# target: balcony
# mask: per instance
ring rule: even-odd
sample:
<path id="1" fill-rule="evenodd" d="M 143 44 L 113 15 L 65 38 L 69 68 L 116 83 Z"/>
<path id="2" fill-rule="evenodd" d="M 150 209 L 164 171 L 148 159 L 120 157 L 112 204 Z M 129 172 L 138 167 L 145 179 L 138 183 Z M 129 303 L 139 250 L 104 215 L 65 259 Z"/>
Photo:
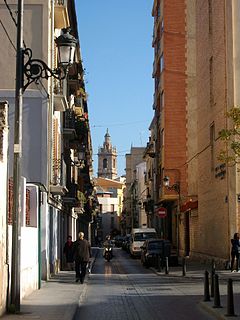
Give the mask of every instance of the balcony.
<path id="1" fill-rule="evenodd" d="M 89 125 L 88 120 L 84 117 L 78 118 L 80 117 L 78 117 L 75 124 L 76 133 L 78 137 L 82 137 L 86 135 L 88 133 L 89 129 Z"/>
<path id="2" fill-rule="evenodd" d="M 54 195 L 61 195 L 61 196 L 65 195 L 68 191 L 68 190 L 66 187 L 66 165 L 63 159 L 53 159 L 53 175 L 52 184 L 50 184 L 50 192 Z"/>
<path id="3" fill-rule="evenodd" d="M 70 25 L 68 13 L 67 6 L 68 1 L 66 0 L 55 0 L 54 19 L 55 28 L 59 29 L 66 28 Z"/>
<path id="4" fill-rule="evenodd" d="M 145 153 L 151 158 L 155 158 L 155 151 L 154 142 L 149 142 L 148 141 L 147 146 L 145 150 Z"/>
<path id="5" fill-rule="evenodd" d="M 64 115 L 64 123 L 63 132 L 65 139 L 72 140 L 75 138 L 76 138 L 75 121 L 75 114 L 73 110 L 67 109 Z"/>
<path id="6" fill-rule="evenodd" d="M 79 189 L 79 188 L 78 184 L 72 182 L 69 186 L 68 184 L 68 191 L 64 197 L 62 198 L 64 203 L 72 207 L 79 208 L 76 210 L 84 212 L 84 210 L 83 209 L 86 202 L 86 199 L 84 195 Z"/>
<path id="7" fill-rule="evenodd" d="M 54 111 L 58 111 L 63 112 L 67 110 L 68 108 L 68 103 L 65 95 L 59 94 L 54 94 Z"/>

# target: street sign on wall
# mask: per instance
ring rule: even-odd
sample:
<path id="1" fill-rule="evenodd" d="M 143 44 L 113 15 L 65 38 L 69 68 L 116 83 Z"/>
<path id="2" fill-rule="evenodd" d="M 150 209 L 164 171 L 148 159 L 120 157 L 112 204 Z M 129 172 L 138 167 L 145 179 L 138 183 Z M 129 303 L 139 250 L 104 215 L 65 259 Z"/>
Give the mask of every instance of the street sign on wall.
<path id="1" fill-rule="evenodd" d="M 167 215 L 167 209 L 163 207 L 159 207 L 155 209 L 155 213 L 158 217 L 163 218 L 165 218 Z"/>

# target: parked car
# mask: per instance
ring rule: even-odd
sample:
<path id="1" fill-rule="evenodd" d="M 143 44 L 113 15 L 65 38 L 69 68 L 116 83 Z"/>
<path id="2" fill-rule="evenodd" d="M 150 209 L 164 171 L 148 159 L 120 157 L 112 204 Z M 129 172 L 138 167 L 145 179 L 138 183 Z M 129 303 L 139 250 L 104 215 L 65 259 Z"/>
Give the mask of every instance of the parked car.
<path id="1" fill-rule="evenodd" d="M 141 255 L 141 247 L 146 239 L 157 238 L 157 234 L 155 229 L 153 228 L 133 228 L 131 232 L 130 251 L 130 255 L 133 257 L 140 257 Z"/>
<path id="2" fill-rule="evenodd" d="M 130 242 L 131 236 L 130 234 L 126 234 L 128 235 L 124 236 L 122 244 L 122 249 L 129 253 Z"/>
<path id="3" fill-rule="evenodd" d="M 121 247 L 122 245 L 122 244 L 124 237 L 119 235 L 117 235 L 114 239 L 114 243 L 116 247 Z"/>
<path id="4" fill-rule="evenodd" d="M 147 240 L 146 240 L 141 248 L 141 261 L 144 266 L 148 267 L 152 266 L 153 267 L 157 267 L 158 263 L 158 257 L 160 256 L 162 262 L 164 262 L 164 258 L 166 257 L 170 257 L 171 253 L 171 246 L 170 241 L 162 239 L 149 239 Z"/>

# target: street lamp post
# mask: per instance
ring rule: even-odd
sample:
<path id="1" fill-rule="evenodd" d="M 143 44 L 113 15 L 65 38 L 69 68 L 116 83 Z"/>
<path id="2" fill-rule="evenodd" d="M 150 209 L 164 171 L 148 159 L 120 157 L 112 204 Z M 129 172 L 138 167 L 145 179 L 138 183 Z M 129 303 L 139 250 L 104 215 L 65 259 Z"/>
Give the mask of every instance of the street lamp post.
<path id="1" fill-rule="evenodd" d="M 166 175 L 163 179 L 163 185 L 169 189 L 170 190 L 174 190 L 176 193 L 177 191 L 178 197 L 177 211 L 176 218 L 176 233 L 177 251 L 177 258 L 179 255 L 179 224 L 180 206 L 180 199 L 181 201 L 180 194 L 181 194 L 180 183 L 179 181 L 174 184 L 170 186 L 170 178 L 167 176 Z"/>
<path id="2" fill-rule="evenodd" d="M 24 0 L 18 0 L 17 29 L 16 77 L 15 100 L 14 140 L 13 176 L 13 204 L 12 227 L 12 248 L 11 271 L 11 281 L 10 308 L 10 312 L 20 312 L 20 268 L 21 232 L 21 176 L 22 142 L 22 111 L 23 93 L 30 84 L 34 82 L 36 83 L 43 78 L 47 79 L 51 77 L 62 80 L 66 77 L 69 67 L 73 62 L 77 41 L 73 36 L 69 34 L 70 29 L 63 29 L 63 34 L 59 37 L 56 40 L 58 51 L 59 62 L 58 68 L 51 70 L 46 63 L 38 59 L 32 59 L 32 49 L 23 47 L 23 14 Z M 24 57 L 28 58 L 27 62 L 24 65 Z M 26 79 L 26 83 L 24 85 L 24 75 Z"/>

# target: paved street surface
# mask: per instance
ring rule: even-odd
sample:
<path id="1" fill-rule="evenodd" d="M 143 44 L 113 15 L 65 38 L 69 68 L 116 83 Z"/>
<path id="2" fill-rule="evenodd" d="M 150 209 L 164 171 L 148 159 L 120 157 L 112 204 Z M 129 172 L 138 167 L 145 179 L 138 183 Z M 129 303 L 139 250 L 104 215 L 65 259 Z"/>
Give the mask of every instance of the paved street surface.
<path id="1" fill-rule="evenodd" d="M 235 312 L 238 316 L 233 319 L 240 319 L 240 273 L 231 274 L 229 270 L 216 270 L 219 276 L 221 304 L 222 308 L 213 308 L 213 298 L 208 302 L 203 302 L 203 294 L 204 288 L 203 281 L 205 269 L 210 271 L 210 266 L 202 265 L 187 261 L 187 271 L 186 276 L 182 276 L 182 266 L 171 267 L 169 276 L 152 268 L 147 269 L 142 266 L 139 259 L 133 259 L 125 252 L 120 249 L 114 248 L 115 257 L 109 263 L 102 258 L 102 249 L 93 249 L 95 254 L 100 251 L 94 262 L 92 273 L 87 278 L 84 284 L 76 283 L 74 272 L 61 272 L 43 285 L 41 289 L 36 291 L 23 300 L 21 306 L 21 313 L 17 315 L 6 315 L 0 319 L 7 320 L 25 319 L 30 320 L 38 319 L 51 320 L 109 320 L 137 319 L 148 320 L 201 319 L 230 319 L 226 316 L 227 310 L 227 282 L 228 278 L 233 278 Z"/>
<path id="2" fill-rule="evenodd" d="M 202 290 L 202 279 L 198 278 L 186 279 L 179 279 L 159 276 L 151 270 L 141 267 L 140 260 L 130 258 L 127 254 L 120 249 L 115 249 L 115 257 L 109 262 L 105 261 L 100 255 L 95 264 L 94 272 L 90 277 L 84 297 L 74 320 L 81 320 L 112 319 L 116 320 L 125 319 L 140 320 L 173 319 L 214 319 L 199 305 L 199 301 L 203 299 L 199 294 Z"/>

